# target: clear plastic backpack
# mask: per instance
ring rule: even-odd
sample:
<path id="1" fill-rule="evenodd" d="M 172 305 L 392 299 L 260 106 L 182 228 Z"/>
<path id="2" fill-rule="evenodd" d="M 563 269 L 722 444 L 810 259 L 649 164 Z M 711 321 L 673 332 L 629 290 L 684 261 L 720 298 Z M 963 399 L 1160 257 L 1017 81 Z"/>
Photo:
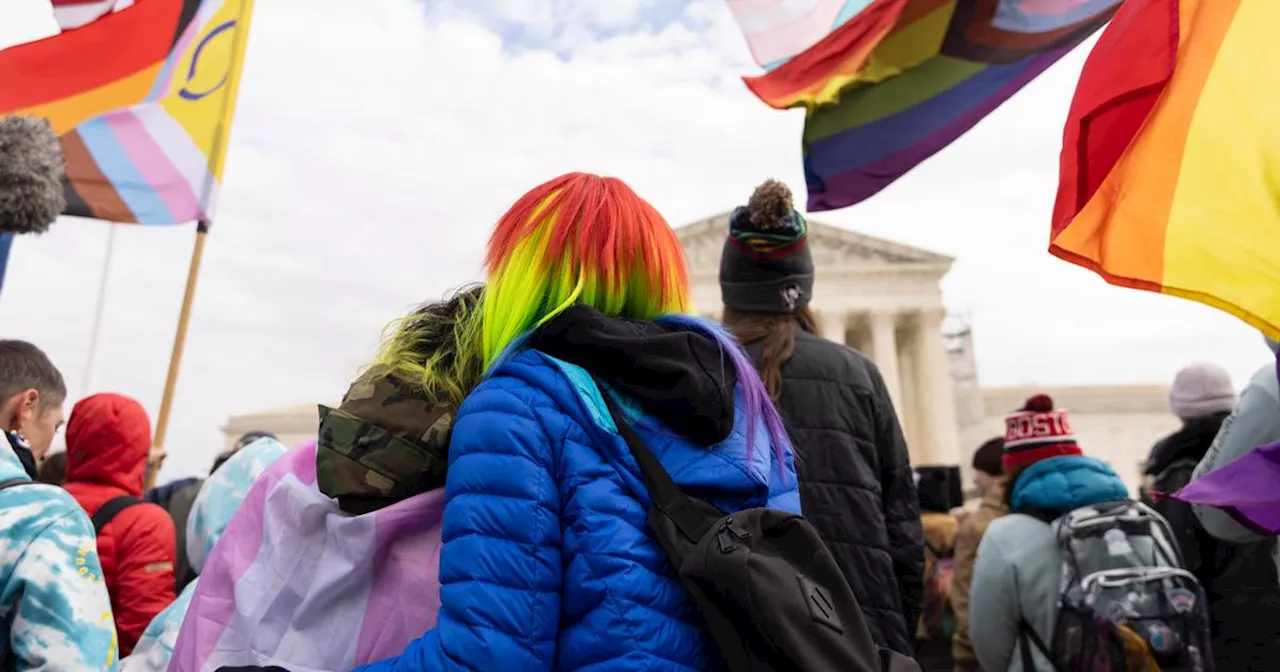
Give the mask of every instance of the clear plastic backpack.
<path id="1" fill-rule="evenodd" d="M 1063 561 L 1062 584 L 1057 625 L 1049 648 L 1027 623 L 1021 628 L 1024 670 L 1035 670 L 1028 642 L 1052 661 L 1059 672 L 1213 672 L 1207 599 L 1198 579 L 1187 570 L 1171 528 L 1161 515 L 1142 503 L 1125 501 L 1081 507 L 1053 521 Z"/>

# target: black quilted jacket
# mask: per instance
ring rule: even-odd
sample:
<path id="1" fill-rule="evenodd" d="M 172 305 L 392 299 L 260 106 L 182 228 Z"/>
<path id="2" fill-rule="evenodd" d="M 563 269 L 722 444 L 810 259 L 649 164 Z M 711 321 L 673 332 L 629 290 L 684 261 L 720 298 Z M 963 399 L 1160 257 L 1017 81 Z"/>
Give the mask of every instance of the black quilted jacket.
<path id="1" fill-rule="evenodd" d="M 906 444 L 880 372 L 872 362 L 857 351 L 797 329 L 794 355 L 782 368 L 783 385 L 779 405 L 794 445 L 803 513 L 823 537 L 850 582 L 878 644 L 908 655 L 913 652 L 915 624 L 920 614 L 923 590 L 923 538 L 918 501 Z M 760 354 L 759 342 L 745 348 L 758 363 Z"/>

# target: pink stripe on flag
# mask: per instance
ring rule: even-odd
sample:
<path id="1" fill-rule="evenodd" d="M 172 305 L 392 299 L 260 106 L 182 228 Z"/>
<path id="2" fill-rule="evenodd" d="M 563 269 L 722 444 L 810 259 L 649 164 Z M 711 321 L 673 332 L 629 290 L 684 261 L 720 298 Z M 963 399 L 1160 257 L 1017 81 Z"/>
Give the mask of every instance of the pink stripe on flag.
<path id="1" fill-rule="evenodd" d="M 308 459 L 298 459 L 291 464 L 289 473 L 291 473 L 301 482 L 308 485 L 314 485 L 317 479 L 316 470 L 317 440 L 313 439 L 297 449 L 300 455 L 306 455 Z"/>
<path id="2" fill-rule="evenodd" d="M 187 221 L 198 219 L 201 213 L 201 208 L 192 187 L 166 154 L 143 123 L 131 109 L 127 108 L 106 113 L 103 117 L 136 168 L 171 213 L 175 221 Z"/>
<path id="3" fill-rule="evenodd" d="M 221 638 L 225 624 L 231 623 L 236 611 L 235 599 L 226 599 L 235 594 L 235 585 L 242 581 L 256 560 L 263 541 L 265 529 L 265 503 L 270 492 L 295 469 L 310 463 L 313 473 L 316 453 L 315 442 L 291 450 L 272 464 L 256 481 L 232 520 L 228 525 L 202 571 L 197 597 L 208 595 L 220 597 L 204 601 L 200 608 L 202 619 L 197 625 L 194 646 L 187 647 L 175 646 L 175 660 L 181 648 L 195 654 L 195 660 L 184 660 L 185 666 L 177 668 L 183 670 L 198 670 L 200 661 L 207 660 Z"/>
<path id="4" fill-rule="evenodd" d="M 844 8 L 846 0 L 737 0 L 730 3 L 730 7 L 747 42 L 754 59 L 761 65 L 792 57 L 814 45 L 832 31 L 834 22 Z"/>
<path id="5" fill-rule="evenodd" d="M 445 501 L 444 489 L 440 488 L 397 503 L 376 513 L 377 553 L 375 557 L 374 584 L 370 594 L 357 645 L 357 661 L 373 662 L 399 653 L 409 642 L 435 627 L 440 606 L 438 571 L 442 521 Z M 419 625 L 423 632 L 409 634 L 394 626 L 405 621 Z M 398 554 L 414 557 L 414 562 L 395 562 L 388 551 L 394 550 Z M 406 607 L 416 611 L 417 615 L 405 613 Z M 396 546 L 397 539 L 409 540 Z M 398 629 L 401 633 L 399 637 L 393 635 Z"/>

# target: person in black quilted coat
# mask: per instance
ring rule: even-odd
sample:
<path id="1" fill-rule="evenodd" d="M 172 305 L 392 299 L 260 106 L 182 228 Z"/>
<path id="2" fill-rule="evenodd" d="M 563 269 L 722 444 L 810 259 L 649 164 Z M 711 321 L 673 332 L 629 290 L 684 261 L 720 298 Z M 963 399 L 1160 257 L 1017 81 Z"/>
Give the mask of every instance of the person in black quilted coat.
<path id="1" fill-rule="evenodd" d="M 824 539 L 850 583 L 879 645 L 912 656 L 914 637 L 923 597 L 923 538 L 918 499 L 905 441 L 880 370 L 860 352 L 817 336 L 814 316 L 808 307 L 814 278 L 805 220 L 793 207 L 788 187 L 771 179 L 758 187 L 747 205 L 734 210 L 721 262 L 720 276 L 725 325 L 737 336 L 758 367 L 767 388 L 782 413 L 794 445 L 803 511 Z"/>

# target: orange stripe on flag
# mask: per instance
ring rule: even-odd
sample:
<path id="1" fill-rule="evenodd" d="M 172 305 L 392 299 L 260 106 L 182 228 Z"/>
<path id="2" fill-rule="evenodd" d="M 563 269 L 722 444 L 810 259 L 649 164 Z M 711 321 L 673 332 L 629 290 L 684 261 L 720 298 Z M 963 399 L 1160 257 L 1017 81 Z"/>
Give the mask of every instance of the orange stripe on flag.
<path id="1" fill-rule="evenodd" d="M 806 96 L 812 97 L 815 90 L 821 90 L 833 76 L 841 73 L 854 74 L 860 69 L 871 52 L 895 26 L 908 0 L 875 0 L 856 16 L 812 46 L 771 72 L 760 76 L 743 78 L 748 88 L 764 102 L 777 109 L 785 109 L 803 102 Z"/>
<path id="2" fill-rule="evenodd" d="M 1079 84 L 1064 137 L 1062 172 L 1050 252 L 1096 272 L 1109 282 L 1193 299 L 1230 312 L 1272 335 L 1280 336 L 1280 197 L 1280 140 L 1274 131 L 1280 119 L 1280 47 L 1270 34 L 1280 22 L 1280 5 L 1273 0 L 1154 0 L 1125 3 L 1089 58 Z"/>
<path id="3" fill-rule="evenodd" d="M 158 63 L 135 74 L 112 82 L 106 85 L 86 92 L 49 103 L 16 111 L 15 113 L 47 118 L 59 135 L 66 133 L 78 125 L 107 111 L 136 105 L 145 99 L 161 70 L 162 64 Z"/>
<path id="4" fill-rule="evenodd" d="M 1176 70 L 1134 141 L 1115 137 L 1111 141 L 1127 144 L 1128 149 L 1081 210 L 1053 240 L 1050 253 L 1092 270 L 1113 284 L 1160 292 L 1163 285 L 1165 235 L 1173 195 L 1181 168 L 1186 135 L 1194 115 L 1196 102 L 1213 62 L 1213 58 L 1230 21 L 1226 25 L 1202 26 L 1198 31 L 1213 31 L 1213 35 L 1198 33 L 1203 37 L 1178 49 Z M 1144 21 L 1162 22 L 1158 29 L 1172 29 L 1178 19 L 1178 0 L 1158 0 L 1133 11 L 1145 11 Z M 1091 58 L 1081 76 L 1081 90 L 1089 78 L 1110 76 L 1110 71 L 1122 64 L 1114 62 L 1096 62 Z M 1117 15 L 1117 27 L 1132 30 L 1147 29 L 1151 26 L 1121 21 Z M 1183 0 L 1183 11 L 1191 11 L 1204 0 Z M 1164 54 L 1129 54 L 1136 58 L 1165 58 Z M 1241 0 L 1206 0 L 1233 6 Z M 1120 12 L 1139 7 L 1142 3 L 1126 3 Z"/>
<path id="5" fill-rule="evenodd" d="M 39 106 L 104 86 L 163 62 L 168 57 L 182 6 L 181 0 L 144 0 L 126 9 L 106 16 L 82 28 L 0 51 L 0 113 Z"/>

